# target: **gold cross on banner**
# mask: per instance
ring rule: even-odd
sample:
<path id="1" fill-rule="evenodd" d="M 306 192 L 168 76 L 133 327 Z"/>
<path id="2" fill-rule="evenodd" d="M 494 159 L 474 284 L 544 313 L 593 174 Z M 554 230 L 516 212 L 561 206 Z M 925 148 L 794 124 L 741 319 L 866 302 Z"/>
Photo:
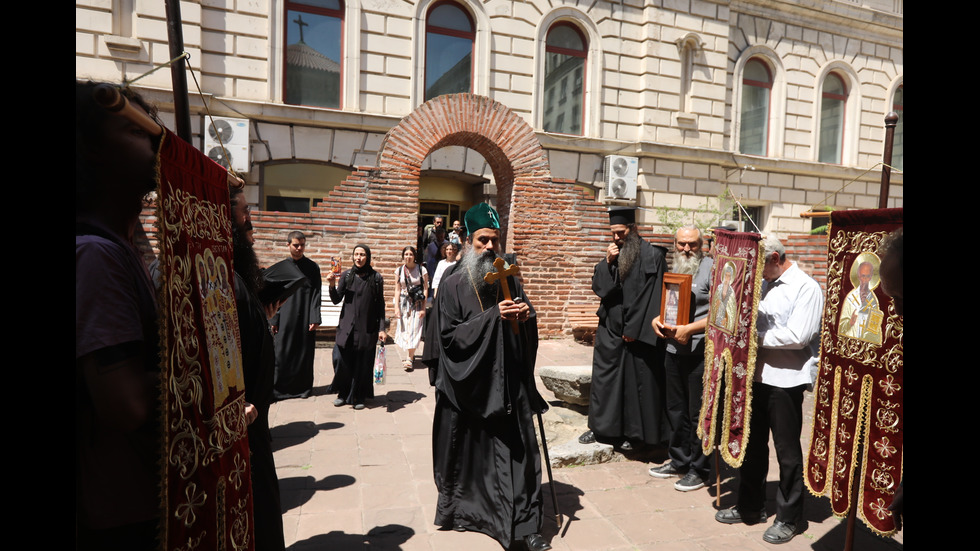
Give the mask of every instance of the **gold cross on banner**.
<path id="1" fill-rule="evenodd" d="M 511 275 L 516 275 L 520 272 L 516 264 L 512 264 L 509 268 L 503 269 L 505 263 L 504 259 L 497 257 L 493 264 L 498 272 L 489 272 L 484 276 L 485 283 L 492 284 L 499 279 L 505 300 L 512 300 L 510 290 L 506 278 Z M 511 319 L 510 322 L 514 335 L 519 333 L 518 324 L 516 319 Z"/>

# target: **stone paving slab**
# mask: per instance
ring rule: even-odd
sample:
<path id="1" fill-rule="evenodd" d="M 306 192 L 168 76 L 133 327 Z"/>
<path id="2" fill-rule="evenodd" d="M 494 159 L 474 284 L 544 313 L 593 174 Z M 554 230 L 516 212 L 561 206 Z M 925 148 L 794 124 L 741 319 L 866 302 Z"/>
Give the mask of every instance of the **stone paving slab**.
<path id="1" fill-rule="evenodd" d="M 433 523 L 437 493 L 432 479 L 431 430 L 434 396 L 425 368 L 406 373 L 400 367 L 405 352 L 390 344 L 386 350 L 389 370 L 387 384 L 375 386 L 376 397 L 361 411 L 331 405 L 335 395 L 323 394 L 333 375 L 330 347 L 316 349 L 314 396 L 274 403 L 270 412 L 277 469 L 282 493 L 283 520 L 287 546 L 292 550 L 471 551 L 500 551 L 502 547 L 486 535 L 437 530 Z M 564 524 L 557 530 L 546 472 L 543 489 L 545 522 L 542 531 L 556 551 L 749 551 L 774 550 L 760 538 L 769 523 L 754 526 L 724 525 L 714 521 L 716 493 L 714 486 L 692 492 L 677 492 L 673 487 L 674 479 L 655 479 L 646 474 L 649 467 L 663 461 L 663 453 L 625 455 L 614 451 L 601 463 L 552 469 Z M 807 496 L 805 511 L 809 529 L 778 550 L 837 551 L 844 548 L 845 522 L 832 517 L 827 498 Z M 541 341 L 538 365 L 590 365 L 591 348 L 568 339 Z M 903 531 L 894 538 L 882 538 L 869 532 L 859 520 L 853 549 L 863 551 L 891 551 L 903 549 Z M 582 432 L 574 413 L 565 411 L 563 428 L 545 422 L 549 439 L 560 433 L 568 439 Z M 735 471 L 722 465 L 721 508 L 734 505 Z M 777 468 L 772 450 L 768 485 L 770 516 L 774 511 Z M 539 384 L 542 394 L 549 400 L 548 392 Z M 813 406 L 805 402 L 807 416 Z"/>

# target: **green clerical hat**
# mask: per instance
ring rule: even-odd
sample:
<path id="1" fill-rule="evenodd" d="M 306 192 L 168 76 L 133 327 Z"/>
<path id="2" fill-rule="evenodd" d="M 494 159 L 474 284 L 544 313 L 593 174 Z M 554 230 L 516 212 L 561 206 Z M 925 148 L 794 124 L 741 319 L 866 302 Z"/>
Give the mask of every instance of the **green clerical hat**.
<path id="1" fill-rule="evenodd" d="M 472 235 L 477 231 L 484 228 L 499 229 L 500 226 L 498 213 L 488 203 L 480 203 L 471 208 L 466 212 L 465 219 L 465 223 L 467 234 Z"/>

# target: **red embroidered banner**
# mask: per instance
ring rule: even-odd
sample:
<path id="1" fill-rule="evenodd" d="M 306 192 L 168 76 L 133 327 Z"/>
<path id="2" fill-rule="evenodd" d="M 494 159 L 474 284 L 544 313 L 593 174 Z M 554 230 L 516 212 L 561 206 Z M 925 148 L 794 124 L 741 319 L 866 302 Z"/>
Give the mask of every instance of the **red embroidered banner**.
<path id="1" fill-rule="evenodd" d="M 894 517 L 887 509 L 902 477 L 903 435 L 903 321 L 880 285 L 878 249 L 886 235 L 903 225 L 903 209 L 872 210 L 832 212 L 829 232 L 827 295 L 822 324 L 820 366 L 815 388 L 814 424 L 808 453 L 805 480 L 812 493 L 830 497 L 834 514 L 843 517 L 850 511 L 852 483 L 858 482 L 858 516 L 873 530 L 886 536 L 896 532 Z"/>
<path id="2" fill-rule="evenodd" d="M 764 261 L 760 234 L 715 230 L 717 241 L 714 251 L 714 264 L 712 268 L 712 288 L 705 340 L 705 382 L 698 431 L 705 454 L 710 454 L 714 444 L 720 436 L 721 455 L 728 465 L 739 468 L 744 458 L 744 451 L 748 442 L 752 382 L 755 369 L 757 343 L 756 322 Z M 716 435 L 715 430 L 718 425 L 721 418 L 720 435 Z"/>
<path id="3" fill-rule="evenodd" d="M 254 548 L 251 490 L 244 408 L 244 386 L 239 329 L 233 285 L 230 207 L 226 170 L 167 130 L 161 147 L 158 227 L 162 294 L 161 347 L 164 358 L 162 401 L 165 440 L 163 496 L 167 521 L 162 541 L 166 550 L 214 549 L 219 550 L 248 550 Z"/>

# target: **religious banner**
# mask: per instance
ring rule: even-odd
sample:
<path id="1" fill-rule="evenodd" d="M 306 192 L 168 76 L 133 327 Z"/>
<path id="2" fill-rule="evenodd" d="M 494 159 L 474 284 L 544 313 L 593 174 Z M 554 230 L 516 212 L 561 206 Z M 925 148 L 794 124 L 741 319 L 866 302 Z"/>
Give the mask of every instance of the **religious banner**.
<path id="1" fill-rule="evenodd" d="M 757 343 L 756 320 L 761 289 L 764 255 L 760 245 L 762 238 L 759 234 L 718 230 L 714 231 L 717 239 L 715 247 L 708 321 L 705 333 L 705 381 L 697 431 L 705 454 L 709 455 L 715 442 L 720 438 L 721 457 L 730 465 L 737 468 L 741 465 L 748 441 L 752 383 L 755 370 Z"/>
<path id="2" fill-rule="evenodd" d="M 827 294 L 822 323 L 820 365 L 815 387 L 814 419 L 805 473 L 806 484 L 815 495 L 829 495 L 834 514 L 843 517 L 855 505 L 851 501 L 852 484 L 858 483 L 857 514 L 874 532 L 889 536 L 897 530 L 893 516 L 888 509 L 902 476 L 903 460 L 903 320 L 880 285 L 878 250 L 884 237 L 903 225 L 903 208 L 831 212 L 828 248 Z"/>
<path id="3" fill-rule="evenodd" d="M 227 171 L 167 130 L 160 151 L 160 181 L 158 203 L 159 269 L 161 276 L 161 347 L 163 358 L 162 416 L 164 420 L 164 456 L 162 493 L 166 522 L 162 538 L 164 550 L 189 551 L 194 549 L 245 550 L 254 549 L 249 455 L 244 410 L 244 385 L 239 328 L 233 284 L 231 225 Z"/>

